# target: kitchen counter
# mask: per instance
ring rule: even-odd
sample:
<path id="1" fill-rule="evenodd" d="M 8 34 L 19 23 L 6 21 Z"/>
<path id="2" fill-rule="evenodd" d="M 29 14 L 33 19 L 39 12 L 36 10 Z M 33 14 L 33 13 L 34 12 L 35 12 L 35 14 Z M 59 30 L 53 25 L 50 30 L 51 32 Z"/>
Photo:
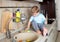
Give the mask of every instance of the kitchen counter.
<path id="1" fill-rule="evenodd" d="M 48 29 L 48 36 L 45 36 L 39 35 L 38 39 L 33 42 L 46 42 L 48 38 L 55 29 L 56 31 L 56 22 L 55 20 L 52 24 L 48 24 L 44 26 Z M 17 34 L 17 38 L 19 38 L 19 34 Z"/>
<path id="2" fill-rule="evenodd" d="M 55 29 L 53 28 L 56 23 L 56 21 L 55 21 L 51 24 L 49 24 L 45 26 L 48 30 L 48 36 L 45 36 L 39 35 L 38 39 L 33 42 L 46 42 L 48 38 L 51 34 L 51 32 Z M 2 42 L 6 41 L 6 42 L 10 41 L 8 42 L 12 42 L 12 39 L 11 39 L 7 41 L 7 38 L 3 38 L 5 39 L 0 40 Z M 17 32 L 15 31 L 13 33 L 11 33 L 15 35 L 12 36 L 17 35 L 19 34 L 15 34 L 14 33 L 15 32 Z M 19 31 L 19 30 L 18 29 L 18 31 Z"/>

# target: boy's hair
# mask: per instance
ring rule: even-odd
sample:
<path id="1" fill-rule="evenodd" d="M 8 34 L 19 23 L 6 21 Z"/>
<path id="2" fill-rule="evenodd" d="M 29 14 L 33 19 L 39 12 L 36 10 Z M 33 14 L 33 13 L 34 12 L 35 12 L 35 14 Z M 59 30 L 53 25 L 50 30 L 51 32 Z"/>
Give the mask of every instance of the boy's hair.
<path id="1" fill-rule="evenodd" d="M 33 6 L 32 9 L 35 8 L 35 11 L 36 9 L 38 13 L 39 11 L 39 7 L 37 6 Z"/>

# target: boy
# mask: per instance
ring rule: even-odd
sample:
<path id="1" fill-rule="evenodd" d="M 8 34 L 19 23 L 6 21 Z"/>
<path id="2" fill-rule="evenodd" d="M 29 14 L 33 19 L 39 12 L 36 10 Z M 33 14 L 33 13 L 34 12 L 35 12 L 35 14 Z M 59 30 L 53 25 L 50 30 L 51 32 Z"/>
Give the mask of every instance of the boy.
<path id="1" fill-rule="evenodd" d="M 48 30 L 44 27 L 45 19 L 44 15 L 41 13 L 39 13 L 39 8 L 37 6 L 33 6 L 32 9 L 32 16 L 31 16 L 29 21 L 28 24 L 27 28 L 25 29 L 28 30 L 28 28 L 29 30 L 31 23 L 35 31 L 39 34 L 43 33 L 43 35 L 46 35 L 47 31 Z"/>

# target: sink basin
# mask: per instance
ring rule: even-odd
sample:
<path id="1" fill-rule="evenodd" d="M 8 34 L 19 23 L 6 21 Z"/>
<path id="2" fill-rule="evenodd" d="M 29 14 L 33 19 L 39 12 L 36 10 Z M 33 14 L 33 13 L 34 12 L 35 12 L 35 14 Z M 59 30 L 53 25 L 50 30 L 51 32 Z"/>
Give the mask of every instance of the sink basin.
<path id="1" fill-rule="evenodd" d="M 21 33 L 15 35 L 14 38 L 15 41 L 18 42 L 21 40 L 23 41 L 24 40 L 28 40 L 32 41 L 32 42 L 37 40 L 40 36 L 41 35 L 39 35 L 35 32 L 34 32 L 31 30 L 30 32 L 26 32 L 22 31 Z M 51 27 L 51 24 L 47 24 L 49 25 L 45 25 L 45 26 L 48 30 L 49 32 L 50 28 L 48 27 Z M 41 36 L 41 37 L 42 37 L 43 36 Z"/>
<path id="2" fill-rule="evenodd" d="M 35 41 L 39 36 L 34 32 L 23 32 L 25 33 L 20 33 L 14 36 L 14 39 L 18 42 L 21 40 L 24 41 L 24 40 L 27 41 L 27 40 L 31 41 Z"/>
<path id="3" fill-rule="evenodd" d="M 35 42 L 39 41 L 44 37 L 42 35 L 38 35 L 38 34 L 32 31 L 28 32 L 26 32 L 22 31 L 22 32 L 15 35 L 14 38 L 15 41 L 18 42 L 21 40 L 23 41 L 23 40 L 27 41 L 25 40 L 31 40 L 29 41 Z M 48 32 L 48 34 L 50 34 L 52 30 L 52 26 L 55 24 L 48 24 L 44 26 L 47 28 Z"/>

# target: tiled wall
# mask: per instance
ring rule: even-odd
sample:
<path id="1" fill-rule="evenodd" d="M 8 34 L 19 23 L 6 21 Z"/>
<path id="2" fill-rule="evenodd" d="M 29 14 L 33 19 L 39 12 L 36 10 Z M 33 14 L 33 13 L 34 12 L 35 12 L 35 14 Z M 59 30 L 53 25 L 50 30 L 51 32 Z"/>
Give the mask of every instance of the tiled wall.
<path id="1" fill-rule="evenodd" d="M 34 2 L 22 1 L 6 1 L 2 0 L 1 2 L 0 0 L 1 4 L 0 6 L 4 7 L 8 7 L 11 6 L 9 7 L 13 6 L 22 7 L 20 6 L 24 7 L 27 6 L 25 7 L 30 7 L 34 5 L 38 5 L 37 6 L 39 5 L 38 2 Z"/>
<path id="2" fill-rule="evenodd" d="M 20 9 L 22 13 L 26 15 L 26 16 L 28 19 L 31 14 L 31 7 L 35 5 L 36 6 L 40 7 L 40 4 L 37 2 L 33 2 L 23 1 L 17 2 L 19 1 L 15 2 L 17 1 L 0 1 L 1 3 L 0 2 L 0 7 L 17 7 L 15 6 L 20 7 L 22 7 Z M 0 8 L 0 29 L 1 27 L 1 22 L 2 16 L 1 18 L 2 12 L 2 11 L 6 9 L 6 8 Z M 18 8 L 7 8 L 8 9 L 13 13 L 13 11 L 14 11 Z M 16 24 L 17 23 L 12 22 L 12 28 L 14 28 Z M 22 8 L 23 7 L 25 8 Z M 29 8 L 26 8 L 27 7 Z"/>

